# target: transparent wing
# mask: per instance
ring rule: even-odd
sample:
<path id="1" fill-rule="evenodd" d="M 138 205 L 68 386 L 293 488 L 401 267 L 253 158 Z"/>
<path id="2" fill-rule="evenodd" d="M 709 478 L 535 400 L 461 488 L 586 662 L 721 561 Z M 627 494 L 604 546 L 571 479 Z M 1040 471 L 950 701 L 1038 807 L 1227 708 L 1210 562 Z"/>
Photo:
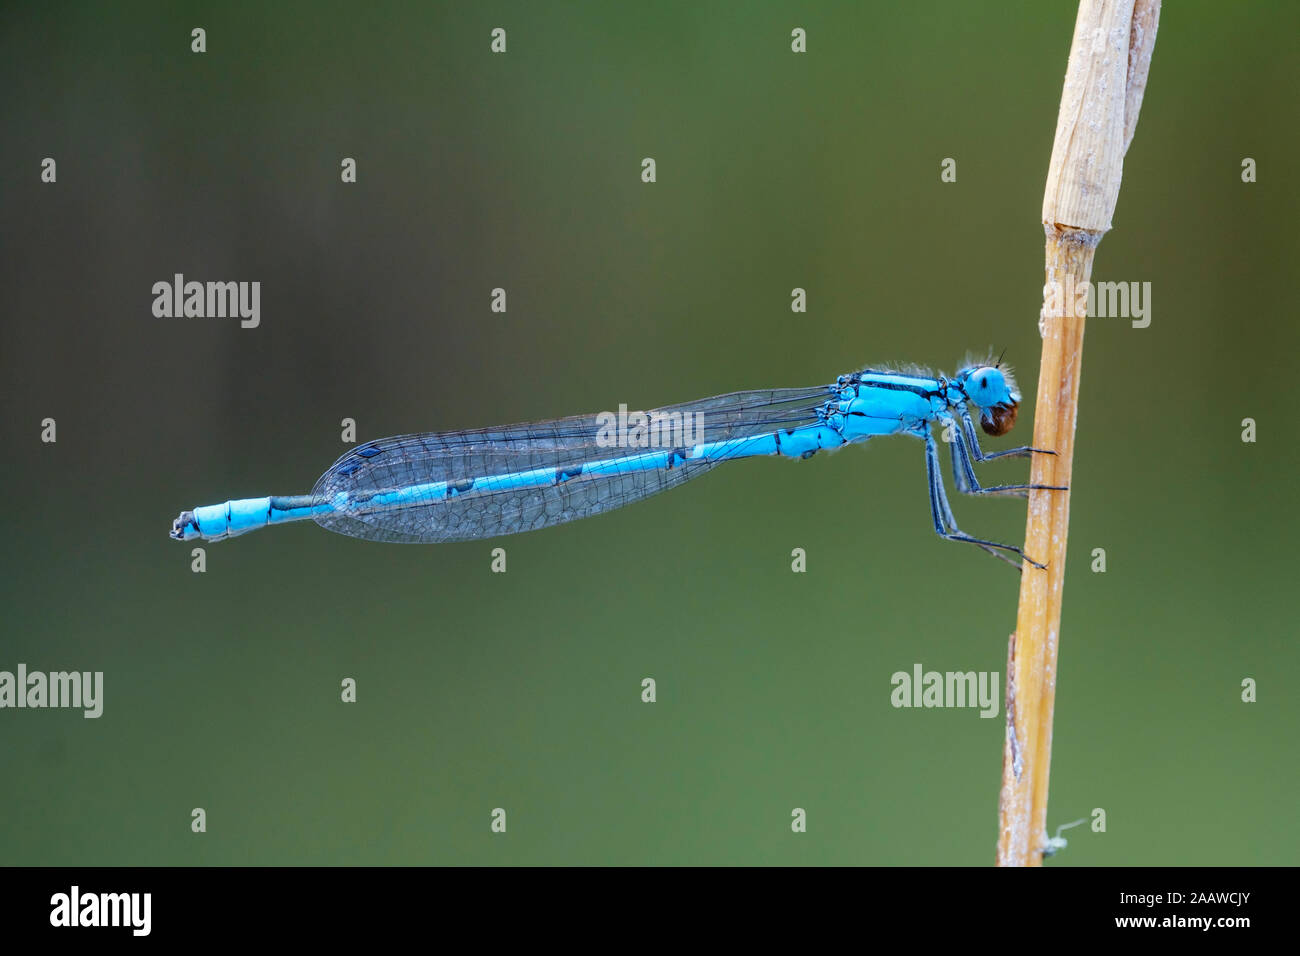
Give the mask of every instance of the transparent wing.
<path id="1" fill-rule="evenodd" d="M 717 450 L 709 457 L 682 461 L 664 447 L 663 464 L 614 474 L 583 475 L 579 465 L 636 457 L 643 461 L 648 449 L 609 447 L 596 414 L 485 429 L 405 435 L 367 443 L 347 452 L 318 480 L 312 495 L 332 502 L 345 492 L 349 504 L 341 510 L 315 517 L 328 530 L 373 541 L 423 543 L 487 538 L 541 528 L 609 511 L 679 485 L 712 469 L 726 457 Z M 697 443 L 726 443 L 815 421 L 831 390 L 827 386 L 732 393 L 652 410 L 649 414 L 671 422 L 673 413 L 698 415 Z M 454 496 L 421 496 L 401 508 L 366 510 L 367 497 L 440 482 L 471 483 L 471 488 Z M 550 486 L 511 488 L 509 476 L 537 469 L 576 473 Z"/>

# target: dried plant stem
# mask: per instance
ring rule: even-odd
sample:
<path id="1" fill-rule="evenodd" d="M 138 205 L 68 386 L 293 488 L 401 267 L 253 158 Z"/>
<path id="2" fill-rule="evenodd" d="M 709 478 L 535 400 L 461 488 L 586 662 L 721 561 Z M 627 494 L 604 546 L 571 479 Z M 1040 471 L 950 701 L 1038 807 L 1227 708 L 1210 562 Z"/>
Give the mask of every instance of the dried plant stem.
<path id="1" fill-rule="evenodd" d="M 1040 321 L 1043 343 L 1035 416 L 1034 447 L 1054 450 L 1056 455 L 1035 455 L 1030 476 L 1033 484 L 1070 486 L 1081 370 L 1086 298 L 1076 292 L 1088 288 L 1096 246 L 1110 226 L 1122 176 L 1122 159 L 1135 130 L 1158 24 L 1160 0 L 1081 0 L 1063 91 L 1043 208 L 1043 222 L 1047 237 L 1045 301 Z M 1026 566 L 1022 579 L 1016 632 L 1010 642 L 1006 687 L 1007 720 L 1000 801 L 999 866 L 1040 865 L 1045 834 L 1059 638 L 1069 516 L 1069 491 L 1033 491 L 1029 499 L 1025 552 L 1048 565 L 1043 571 Z"/>
<path id="2" fill-rule="evenodd" d="M 1017 631 L 1012 638 L 1007 677 L 1007 732 L 1004 749 L 998 865 L 1035 865 L 1041 861 L 1041 835 L 1045 833 L 1059 629 L 1061 615 L 1069 509 L 1069 492 L 1033 491 L 1030 496 L 1025 551 L 1048 564 L 1045 571 L 1026 570 L 1022 579 Z M 1063 316 L 1046 319 L 1035 419 L 1034 447 L 1053 449 L 1057 455 L 1034 455 L 1031 483 L 1068 486 L 1071 480 L 1085 316 Z M 1081 285 L 1090 279 L 1095 243 L 1091 237 L 1056 233 L 1047 238 L 1047 281 L 1066 284 L 1068 275 Z"/>

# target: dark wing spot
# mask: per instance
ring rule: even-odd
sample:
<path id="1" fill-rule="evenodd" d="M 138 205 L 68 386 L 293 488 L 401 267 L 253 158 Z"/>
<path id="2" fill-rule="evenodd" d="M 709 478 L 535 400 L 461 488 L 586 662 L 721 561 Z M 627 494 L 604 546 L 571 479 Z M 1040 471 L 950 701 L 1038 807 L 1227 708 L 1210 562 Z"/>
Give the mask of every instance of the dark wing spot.
<path id="1" fill-rule="evenodd" d="M 380 454 L 385 450 L 374 443 L 357 448 L 357 454 L 368 459 Z"/>
<path id="2" fill-rule="evenodd" d="M 446 493 L 446 497 L 450 498 L 458 494 L 462 494 L 473 488 L 474 484 L 474 479 L 468 479 L 457 482 L 448 484 Z"/>

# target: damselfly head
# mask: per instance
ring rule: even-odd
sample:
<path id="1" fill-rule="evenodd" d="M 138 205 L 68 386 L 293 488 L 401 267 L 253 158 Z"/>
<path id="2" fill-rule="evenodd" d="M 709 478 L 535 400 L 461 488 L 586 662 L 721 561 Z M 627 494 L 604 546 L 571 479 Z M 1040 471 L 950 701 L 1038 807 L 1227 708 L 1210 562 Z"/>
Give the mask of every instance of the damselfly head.
<path id="1" fill-rule="evenodd" d="M 998 436 L 1006 434 L 1014 425 L 1016 421 L 1020 396 L 1009 369 L 996 365 L 978 365 L 963 370 L 959 375 L 959 383 L 970 402 L 979 408 L 981 415 L 981 427 L 989 435 Z"/>

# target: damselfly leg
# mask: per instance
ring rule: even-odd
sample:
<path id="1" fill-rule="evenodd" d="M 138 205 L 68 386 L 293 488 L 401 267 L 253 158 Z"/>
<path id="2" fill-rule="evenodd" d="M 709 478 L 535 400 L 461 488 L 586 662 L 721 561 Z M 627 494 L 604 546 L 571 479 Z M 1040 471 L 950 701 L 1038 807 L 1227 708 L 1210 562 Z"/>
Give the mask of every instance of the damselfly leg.
<path id="1" fill-rule="evenodd" d="M 917 428 L 914 433 L 925 441 L 928 482 L 933 522 L 936 534 L 945 539 L 973 544 L 990 554 L 1017 568 L 1022 566 L 1002 553 L 1008 552 L 1016 555 L 1036 568 L 1043 569 L 1045 565 L 1029 557 L 1019 547 L 976 538 L 961 531 L 958 527 L 947 497 L 941 474 L 936 443 L 928 423 Z"/>
<path id="2" fill-rule="evenodd" d="M 1005 457 L 1028 457 L 1032 453 L 1055 455 L 1055 451 L 1026 446 L 990 453 L 983 452 L 979 444 L 976 430 L 968 406 L 964 405 L 958 410 L 963 422 L 966 439 L 973 458 L 979 462 L 983 462 Z"/>
<path id="3" fill-rule="evenodd" d="M 979 484 L 972 465 L 972 457 L 982 462 L 1001 456 L 997 454 L 982 455 L 972 430 L 969 426 L 969 413 L 965 416 L 969 432 L 964 436 L 961 430 L 953 427 L 954 437 L 950 449 L 955 487 L 964 494 L 976 496 L 1004 496 L 1027 497 L 1029 490 L 1068 490 L 1066 486 L 1057 486 L 1033 484 L 1018 484 L 984 487 Z M 1014 449 L 1006 455 L 1017 453 L 1015 457 L 1027 457 L 1031 452 L 1053 453 L 1027 447 Z"/>

